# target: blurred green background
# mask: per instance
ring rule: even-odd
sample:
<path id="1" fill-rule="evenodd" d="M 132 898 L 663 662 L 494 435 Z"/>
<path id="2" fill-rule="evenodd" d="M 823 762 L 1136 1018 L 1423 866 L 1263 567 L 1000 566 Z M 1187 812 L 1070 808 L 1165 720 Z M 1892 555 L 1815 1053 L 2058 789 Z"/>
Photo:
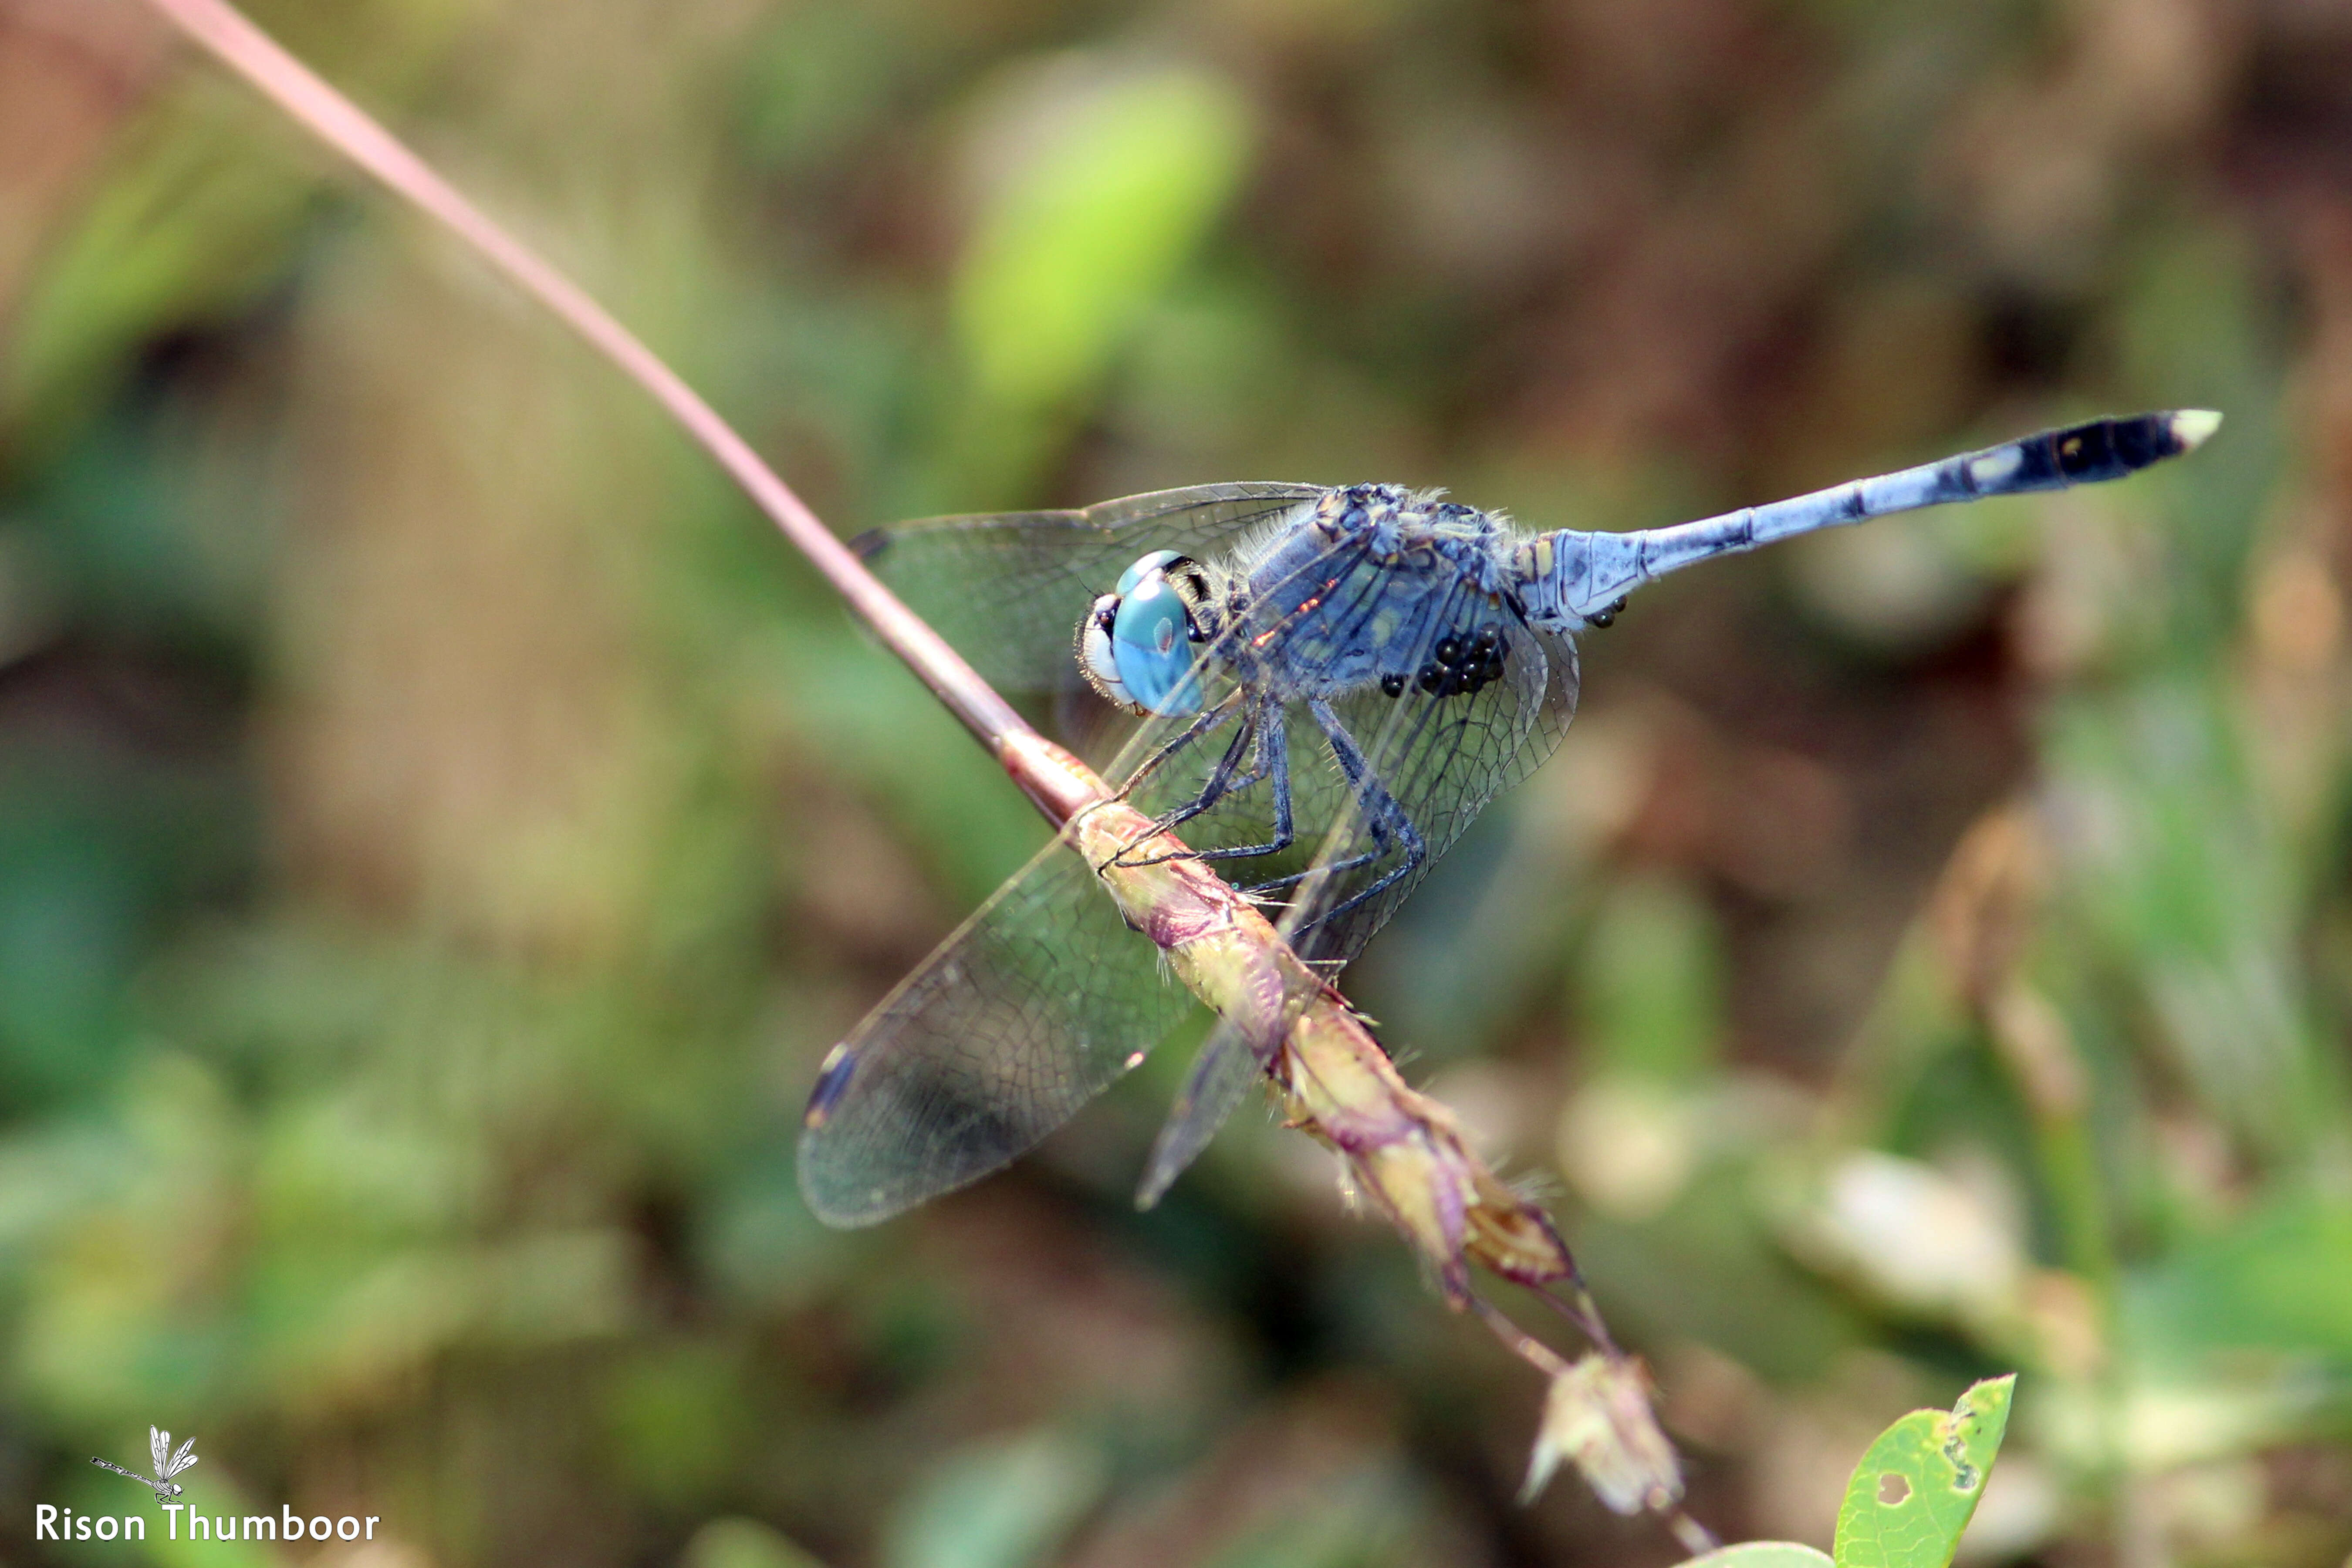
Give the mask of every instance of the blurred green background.
<path id="1" fill-rule="evenodd" d="M 1886 521 L 1676 578 L 1587 642 L 1584 711 L 1562 752 L 1456 849 L 1348 981 L 1412 1068 L 1553 1202 L 1621 1334 L 1653 1363 L 1701 1518 L 1722 1533 L 1826 1541 L 1846 1471 L 1883 1421 L 1998 1370 L 2025 1374 L 1969 1562 L 2336 1566 L 2352 1548 L 2352 13 L 2285 0 L 257 0 L 255 15 L 643 331 L 840 527 L 1233 478 L 1431 483 L 1538 526 L 1636 527 L 1761 500 L 2101 411 L 2207 405 L 2230 422 L 2204 452 L 2127 484 Z M 688 1568 L 1651 1564 L 1677 1555 L 1656 1524 L 1611 1518 L 1571 1479 L 1516 1505 L 1541 1389 L 1338 1198 L 1328 1157 L 1250 1112 L 1150 1215 L 1127 1199 L 1185 1053 L 1172 1047 L 1018 1170 L 869 1234 L 822 1233 L 793 1189 L 792 1133 L 818 1056 L 1045 835 L 1001 775 L 635 390 L 239 86 L 184 57 L 132 0 L 0 0 L 0 1517 L 15 1560 L 37 1501 L 156 1515 L 87 1456 L 134 1461 L 150 1423 L 200 1439 L 191 1501 L 384 1517 L 367 1564 L 684 1563 Z"/>

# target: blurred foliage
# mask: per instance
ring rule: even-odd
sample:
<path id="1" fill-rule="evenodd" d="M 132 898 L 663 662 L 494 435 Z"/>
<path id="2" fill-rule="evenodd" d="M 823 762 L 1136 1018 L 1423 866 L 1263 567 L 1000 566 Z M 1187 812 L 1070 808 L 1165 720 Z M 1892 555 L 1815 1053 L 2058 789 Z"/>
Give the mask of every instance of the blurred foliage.
<path id="1" fill-rule="evenodd" d="M 2352 29 L 2335 7 L 2165 0 L 1974 6 L 1742 0 L 870 1 L 256 0 L 267 24 L 646 331 L 844 531 L 920 511 L 1057 502 L 1230 477 L 1435 483 L 1539 525 L 1637 526 L 1789 492 L 2101 410 L 2210 405 L 2231 421 L 2203 453 L 2126 485 L 1889 521 L 1677 579 L 1587 643 L 1585 710 L 1561 754 L 1451 854 L 1348 983 L 1438 1095 L 1555 1202 L 1618 1331 L 1650 1359 L 1709 1525 L 1828 1545 L 1850 1468 L 1887 1420 L 2017 1369 L 2019 1406 L 1962 1561 L 2335 1567 L 2352 1548 Z M 683 1562 L 691 1568 L 1666 1563 L 1674 1543 L 1567 1485 L 1514 1502 L 1541 1391 L 1344 1208 L 1306 1143 L 1247 1118 L 1149 1215 L 1126 1201 L 1185 1053 L 1174 1045 L 1021 1169 L 870 1235 L 821 1232 L 793 1190 L 791 1132 L 821 1052 L 1044 835 L 1015 792 L 632 390 L 243 90 L 177 58 L 132 0 L 0 0 L 0 1502 L 147 1507 L 86 1457 L 131 1458 L 151 1422 L 201 1439 L 191 1501 L 383 1516 L 377 1563 Z M 276 1547 L 148 1542 L 148 1561 L 277 1562 Z"/>

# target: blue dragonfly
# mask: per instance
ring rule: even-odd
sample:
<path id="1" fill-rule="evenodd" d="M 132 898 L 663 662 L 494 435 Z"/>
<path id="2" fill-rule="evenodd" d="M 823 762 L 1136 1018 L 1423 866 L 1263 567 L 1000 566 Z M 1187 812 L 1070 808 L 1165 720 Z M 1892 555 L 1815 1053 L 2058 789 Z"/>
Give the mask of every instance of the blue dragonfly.
<path id="1" fill-rule="evenodd" d="M 1113 858 L 1140 865 L 1163 828 L 1253 896 L 1280 908 L 1279 927 L 1302 957 L 1329 973 L 1352 959 L 1486 804 L 1546 760 L 1570 722 L 1579 692 L 1576 635 L 1609 625 L 1633 589 L 1693 563 L 1824 528 L 1927 506 L 2115 479 L 2199 446 L 2221 423 L 2211 411 L 2180 410 L 2091 421 L 1792 499 L 1675 526 L 1631 532 L 1523 531 L 1506 517 L 1388 484 L 1215 483 L 1058 510 L 937 520 L 866 535 L 857 544 L 877 572 L 996 686 L 1095 701 L 1127 725 L 1106 775 L 1155 826 Z M 799 1178 L 814 1213 L 834 1226 L 872 1224 L 1009 1164 L 1144 1057 L 1194 1005 L 1097 884 L 1097 868 L 1055 841 L 1014 876 L 833 1049 L 812 1092 L 800 1147 Z M 1244 1097 L 1264 1066 L 1234 1029 L 1212 1031 L 1154 1148 L 1138 1201 L 1154 1202 Z"/>

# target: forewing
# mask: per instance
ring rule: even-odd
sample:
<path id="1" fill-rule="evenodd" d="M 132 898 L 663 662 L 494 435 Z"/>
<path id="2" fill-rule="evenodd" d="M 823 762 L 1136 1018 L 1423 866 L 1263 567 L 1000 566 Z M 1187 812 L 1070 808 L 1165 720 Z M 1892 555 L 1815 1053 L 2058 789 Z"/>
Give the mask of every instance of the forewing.
<path id="1" fill-rule="evenodd" d="M 1110 894 L 1084 858 L 1057 837 L 1000 889 L 862 1022 L 829 1059 L 812 1094 L 800 1148 L 800 1182 L 814 1213 L 837 1226 L 873 1224 L 1011 1163 L 1144 1057 L 1193 1006 L 1192 996 L 1165 973 L 1156 945 L 1127 928 Z M 1230 675 L 1205 655 L 1198 675 L 1206 697 L 1205 713 L 1144 720 L 1109 773 L 1129 780 L 1139 762 L 1189 731 L 1195 741 L 1172 750 L 1168 779 L 1201 766 L 1228 745 L 1237 696 Z M 1130 791 L 1130 801 L 1151 812 L 1166 781 L 1155 773 L 1151 788 Z"/>
<path id="2" fill-rule="evenodd" d="M 151 1455 L 153 1466 L 153 1473 L 159 1478 L 168 1475 L 168 1465 L 170 1451 L 170 1434 L 151 1425 Z"/>
<path id="3" fill-rule="evenodd" d="M 166 1479 L 179 1473 L 199 1462 L 193 1451 L 195 1440 L 192 1437 L 184 1442 L 171 1459 L 169 1468 L 163 1473 Z"/>
<path id="4" fill-rule="evenodd" d="M 1013 690 L 1052 691 L 1081 684 L 1073 652 L 1076 629 L 1095 596 L 1110 591 L 1121 573 L 1144 552 L 1165 548 L 1203 560 L 1214 557 L 1253 530 L 1325 493 L 1325 487 L 1280 482 L 1226 482 L 1127 497 L 1083 509 L 952 517 L 872 531 L 854 542 L 874 571 L 951 644 L 992 684 Z"/>
<path id="5" fill-rule="evenodd" d="M 1003 1167 L 1036 1143 L 1155 1047 L 1192 1005 L 1190 994 L 1162 973 L 1157 947 L 1128 928 L 1086 859 L 1057 839 L 1002 889 L 861 1024 L 829 1060 L 814 1093 L 800 1145 L 799 1179 L 813 1210 L 830 1225 L 873 1224 Z"/>

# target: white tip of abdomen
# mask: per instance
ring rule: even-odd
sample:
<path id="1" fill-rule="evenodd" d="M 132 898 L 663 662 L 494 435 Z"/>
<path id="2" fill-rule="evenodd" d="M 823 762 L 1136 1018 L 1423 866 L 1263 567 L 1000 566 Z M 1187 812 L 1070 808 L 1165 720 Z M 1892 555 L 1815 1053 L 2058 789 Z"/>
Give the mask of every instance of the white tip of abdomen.
<path id="1" fill-rule="evenodd" d="M 2205 409 L 2186 409 L 2174 412 L 2170 419 L 2171 433 L 2183 453 L 2194 450 L 2217 431 L 2223 420 L 2223 416 L 2218 411 Z"/>

